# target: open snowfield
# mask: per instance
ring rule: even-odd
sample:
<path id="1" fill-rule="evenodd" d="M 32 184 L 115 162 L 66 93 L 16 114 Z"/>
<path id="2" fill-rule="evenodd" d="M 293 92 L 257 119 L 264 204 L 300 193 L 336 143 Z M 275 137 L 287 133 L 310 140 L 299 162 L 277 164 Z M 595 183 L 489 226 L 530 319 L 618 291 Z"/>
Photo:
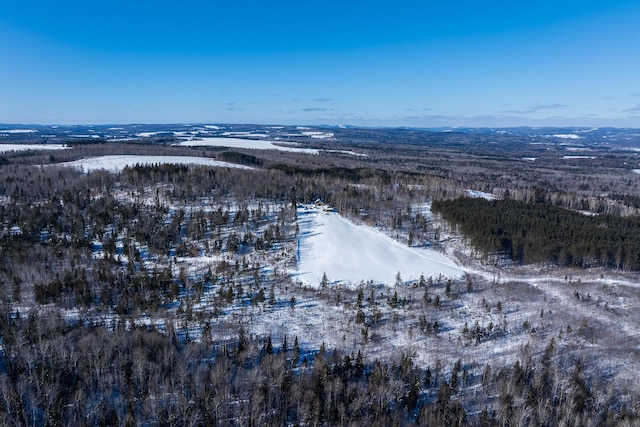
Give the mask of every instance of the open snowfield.
<path id="1" fill-rule="evenodd" d="M 98 170 L 106 170 L 114 172 L 118 172 L 122 170 L 127 166 L 134 166 L 138 164 L 146 165 L 159 164 L 180 164 L 235 168 L 244 169 L 253 169 L 249 167 L 226 162 L 218 161 L 210 158 L 186 156 L 150 156 L 128 155 L 110 155 L 98 157 L 88 158 L 60 164 L 63 166 L 69 166 L 77 168 L 87 172 Z"/>
<path id="2" fill-rule="evenodd" d="M 206 137 L 201 139 L 184 141 L 176 145 L 192 147 L 224 147 L 242 149 L 277 150 L 282 151 L 312 154 L 319 154 L 321 151 L 341 154 L 345 154 L 357 156 L 365 156 L 367 155 L 347 150 L 323 150 L 312 148 L 292 147 L 293 142 L 286 142 L 287 145 L 282 145 L 284 142 L 236 138 L 216 137 Z M 251 136 L 264 137 L 268 135 L 261 135 L 251 134 Z"/>
<path id="3" fill-rule="evenodd" d="M 7 129 L 3 130 L 0 130 L 0 134 L 23 134 L 32 133 L 36 133 L 39 131 L 32 129 Z"/>
<path id="4" fill-rule="evenodd" d="M 298 253 L 298 268 L 293 272 L 294 278 L 311 287 L 319 287 L 325 272 L 330 283 L 341 282 L 357 286 L 362 281 L 372 280 L 376 283 L 394 284 L 399 271 L 402 281 L 417 280 L 423 273 L 425 277 L 432 276 L 459 277 L 465 272 L 450 259 L 440 253 L 433 250 L 408 247 L 371 228 L 355 224 L 334 212 L 326 211 L 321 207 L 307 206 L 298 209 L 299 230 Z"/>
<path id="5" fill-rule="evenodd" d="M 38 150 L 57 150 L 68 149 L 69 147 L 65 145 L 61 144 L 0 144 L 0 153 L 5 152 L 17 151 Z"/>
<path id="6" fill-rule="evenodd" d="M 318 154 L 320 150 L 308 148 L 302 148 L 278 145 L 272 141 L 257 140 L 236 138 L 226 138 L 212 137 L 195 140 L 184 141 L 177 145 L 183 146 L 196 147 L 209 146 L 248 149 L 276 150 L 312 154 Z"/>

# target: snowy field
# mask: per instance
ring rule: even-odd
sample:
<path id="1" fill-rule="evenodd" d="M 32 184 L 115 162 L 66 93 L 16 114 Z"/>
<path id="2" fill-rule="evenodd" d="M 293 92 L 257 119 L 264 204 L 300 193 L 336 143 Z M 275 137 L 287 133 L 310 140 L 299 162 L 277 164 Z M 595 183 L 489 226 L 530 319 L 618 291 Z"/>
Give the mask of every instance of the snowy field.
<path id="1" fill-rule="evenodd" d="M 184 141 L 178 144 L 179 146 L 195 147 L 224 147 L 240 149 L 278 150 L 282 151 L 312 154 L 318 155 L 321 151 L 341 154 L 345 154 L 357 156 L 365 156 L 367 155 L 345 150 L 323 150 L 312 148 L 295 147 L 293 142 L 287 142 L 286 145 L 279 145 L 285 142 L 236 138 L 212 137 Z M 267 135 L 257 135 L 253 134 L 250 136 L 259 136 L 263 137 Z"/>
<path id="2" fill-rule="evenodd" d="M 435 250 L 408 247 L 369 227 L 358 225 L 323 207 L 306 206 L 298 209 L 299 230 L 298 247 L 298 267 L 292 273 L 295 279 L 311 287 L 319 287 L 325 272 L 329 282 L 357 285 L 363 280 L 391 285 L 395 283 L 398 271 L 403 281 L 417 280 L 421 274 L 428 276 L 460 277 L 465 272 L 450 259 Z"/>
<path id="3" fill-rule="evenodd" d="M 17 151 L 38 150 L 57 150 L 68 149 L 69 147 L 65 145 L 61 144 L 0 144 L 0 153 L 7 152 Z"/>
<path id="4" fill-rule="evenodd" d="M 210 158 L 185 156 L 151 156 L 129 155 L 110 155 L 98 157 L 88 158 L 59 164 L 63 166 L 70 166 L 88 172 L 99 170 L 107 170 L 113 172 L 118 172 L 123 170 L 127 166 L 162 164 L 180 164 L 235 168 L 244 169 L 253 169 L 249 167 L 226 162 L 218 161 Z"/>
<path id="5" fill-rule="evenodd" d="M 179 146 L 198 147 L 208 146 L 247 149 L 278 150 L 283 151 L 304 153 L 311 154 L 318 154 L 320 150 L 308 148 L 302 148 L 278 145 L 272 141 L 257 140 L 236 138 L 220 138 L 213 137 L 209 138 L 204 138 L 197 140 L 182 141 Z"/>

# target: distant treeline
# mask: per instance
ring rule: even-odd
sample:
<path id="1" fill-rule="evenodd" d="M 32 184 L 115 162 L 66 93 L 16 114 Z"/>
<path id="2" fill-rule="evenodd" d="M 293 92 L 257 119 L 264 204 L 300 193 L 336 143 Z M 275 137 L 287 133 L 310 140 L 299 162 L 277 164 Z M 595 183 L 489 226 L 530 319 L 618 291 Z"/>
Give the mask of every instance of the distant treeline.
<path id="1" fill-rule="evenodd" d="M 591 216 L 542 203 L 528 203 L 509 199 L 488 201 L 484 199 L 463 197 L 455 200 L 433 202 L 433 210 L 440 213 L 444 219 L 459 227 L 459 231 L 470 238 L 476 248 L 485 253 L 504 253 L 516 262 L 529 263 L 549 262 L 564 265 L 584 267 L 606 267 L 635 271 L 640 270 L 640 218 L 611 215 Z"/>

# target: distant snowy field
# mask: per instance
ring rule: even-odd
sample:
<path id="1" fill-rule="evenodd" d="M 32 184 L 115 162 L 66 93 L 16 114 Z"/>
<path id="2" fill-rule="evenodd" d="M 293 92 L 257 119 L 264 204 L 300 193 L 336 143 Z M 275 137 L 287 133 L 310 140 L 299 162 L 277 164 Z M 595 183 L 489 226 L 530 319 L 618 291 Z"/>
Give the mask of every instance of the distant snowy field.
<path id="1" fill-rule="evenodd" d="M 67 145 L 59 144 L 0 144 L 0 153 L 5 152 L 17 151 L 38 150 L 57 150 L 68 149 Z"/>
<path id="2" fill-rule="evenodd" d="M 88 172 L 99 170 L 107 170 L 113 172 L 117 172 L 121 171 L 127 166 L 143 165 L 166 164 L 180 164 L 235 168 L 244 169 L 253 169 L 249 167 L 226 162 L 218 161 L 210 158 L 186 156 L 157 156 L 123 155 L 109 155 L 98 157 L 88 158 L 59 164 L 63 166 L 70 166 Z"/>
<path id="3" fill-rule="evenodd" d="M 213 137 L 209 138 L 204 138 L 197 140 L 184 141 L 177 145 L 195 147 L 209 146 L 235 148 L 246 149 L 278 150 L 283 151 L 296 152 L 312 154 L 318 154 L 320 150 L 308 148 L 302 148 L 278 145 L 272 141 L 257 140 L 236 138 L 222 138 Z"/>
<path id="4" fill-rule="evenodd" d="M 223 147 L 243 149 L 277 150 L 282 151 L 312 154 L 318 155 L 321 151 L 358 156 L 366 156 L 365 154 L 357 153 L 352 151 L 342 150 L 323 150 L 312 148 L 295 147 L 296 143 L 292 142 L 276 141 L 258 140 L 237 138 L 215 137 L 209 137 L 193 140 L 184 141 L 178 144 L 179 146 L 198 147 L 210 146 L 219 147 Z M 250 134 L 253 136 L 267 137 L 269 135 L 260 135 Z M 312 136 L 310 137 L 320 139 L 320 136 Z M 294 135 L 292 136 L 308 136 L 310 135 Z M 280 144 L 288 144 L 286 145 L 278 145 Z"/>
<path id="5" fill-rule="evenodd" d="M 433 250 L 409 247 L 399 243 L 382 233 L 369 227 L 355 224 L 334 212 L 325 212 L 322 208 L 310 207 L 298 208 L 299 236 L 297 269 L 291 272 L 294 278 L 308 286 L 319 287 L 325 272 L 330 283 L 340 282 L 357 286 L 362 280 L 391 285 L 395 283 L 398 271 L 403 281 L 416 280 L 423 274 L 427 277 L 431 276 L 460 277 L 465 271 L 444 255 Z"/>

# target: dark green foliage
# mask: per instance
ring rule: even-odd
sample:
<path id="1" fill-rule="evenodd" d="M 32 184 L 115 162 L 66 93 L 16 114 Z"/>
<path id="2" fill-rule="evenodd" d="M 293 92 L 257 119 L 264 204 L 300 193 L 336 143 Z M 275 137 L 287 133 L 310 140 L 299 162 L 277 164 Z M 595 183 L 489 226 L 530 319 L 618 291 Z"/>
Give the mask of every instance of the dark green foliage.
<path id="1" fill-rule="evenodd" d="M 219 160 L 234 163 L 252 166 L 260 166 L 264 163 L 262 160 L 254 156 L 242 153 L 230 151 L 226 151 L 216 155 L 216 159 Z"/>
<path id="2" fill-rule="evenodd" d="M 527 263 L 549 262 L 554 264 L 584 267 L 599 267 L 618 268 L 633 271 L 640 270 L 640 218 L 609 215 L 590 216 L 542 203 L 527 203 L 510 199 L 489 201 L 484 199 L 465 197 L 450 201 L 433 202 L 433 210 L 442 214 L 443 218 L 459 227 L 460 231 L 471 238 L 473 244 L 480 250 L 486 253 L 503 253 L 516 262 Z"/>

